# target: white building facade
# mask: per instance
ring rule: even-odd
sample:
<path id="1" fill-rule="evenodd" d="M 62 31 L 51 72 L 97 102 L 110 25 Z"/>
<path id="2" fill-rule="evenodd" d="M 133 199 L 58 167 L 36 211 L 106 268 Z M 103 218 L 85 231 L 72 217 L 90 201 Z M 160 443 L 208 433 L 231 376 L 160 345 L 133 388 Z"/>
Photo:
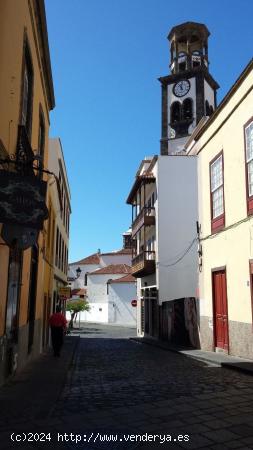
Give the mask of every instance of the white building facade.
<path id="1" fill-rule="evenodd" d="M 188 308 L 192 309 L 188 299 L 196 296 L 198 268 L 196 228 L 197 210 L 197 157 L 188 157 L 181 155 L 161 156 L 144 159 L 137 173 L 136 179 L 127 201 L 133 208 L 132 236 L 135 243 L 134 257 L 132 261 L 132 273 L 138 280 L 137 335 L 149 335 L 155 337 L 169 334 L 172 339 L 180 338 L 174 334 L 178 331 L 171 321 L 171 317 L 176 310 L 188 318 Z M 183 331 L 187 334 L 187 330 Z"/>
<path id="2" fill-rule="evenodd" d="M 135 280 L 131 275 L 131 271 L 132 249 L 130 248 L 131 240 L 131 233 L 128 232 L 123 234 L 123 241 L 124 247 L 116 251 L 105 253 L 98 252 L 83 259 L 70 264 L 68 274 L 69 286 L 72 288 L 73 298 L 80 297 L 80 292 L 84 298 L 88 300 L 90 307 L 90 312 L 80 312 L 80 321 L 85 322 L 112 323 L 124 326 L 136 326 L 136 309 L 130 302 L 136 298 L 136 284 Z M 118 287 L 112 283 L 120 280 L 124 278 L 124 282 L 120 283 Z"/>
<path id="3" fill-rule="evenodd" d="M 138 334 L 164 339 L 180 344 L 199 347 L 199 332 L 197 294 L 198 280 L 198 200 L 197 177 L 197 158 L 186 154 L 185 146 L 204 116 L 210 116 L 216 108 L 216 92 L 219 86 L 209 72 L 208 45 L 209 31 L 203 23 L 187 22 L 172 28 L 168 36 L 170 47 L 170 74 L 159 78 L 162 92 L 162 125 L 160 156 L 149 157 L 142 161 L 127 200 L 133 206 L 132 223 L 132 237 L 135 243 L 135 252 L 132 264 L 132 273 L 138 280 L 138 294 L 137 327 Z"/>
<path id="4" fill-rule="evenodd" d="M 123 325 L 123 324 L 127 326 L 136 327 L 136 323 L 137 309 L 132 301 L 136 299 L 136 280 L 131 275 L 127 275 L 117 279 L 111 280 L 108 284 L 108 322 L 118 325 Z"/>

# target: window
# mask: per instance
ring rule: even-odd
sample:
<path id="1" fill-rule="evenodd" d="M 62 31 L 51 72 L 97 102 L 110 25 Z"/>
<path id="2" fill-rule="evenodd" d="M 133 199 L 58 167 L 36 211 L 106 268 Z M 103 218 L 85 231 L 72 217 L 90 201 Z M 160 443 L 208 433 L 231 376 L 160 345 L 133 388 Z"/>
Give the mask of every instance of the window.
<path id="1" fill-rule="evenodd" d="M 245 152 L 246 168 L 247 190 L 247 204 L 248 214 L 252 214 L 253 212 L 253 121 L 252 121 L 247 125 L 245 127 Z"/>
<path id="2" fill-rule="evenodd" d="M 206 116 L 211 116 L 214 110 L 213 111 L 213 106 L 209 104 L 209 103 L 206 99 L 205 104 L 205 112 Z"/>
<path id="3" fill-rule="evenodd" d="M 20 297 L 22 274 L 22 264 L 23 266 L 22 258 L 23 252 L 20 250 L 14 248 L 10 248 L 9 259 L 8 285 L 7 296 L 6 312 L 5 323 L 5 333 L 10 340 L 14 342 L 18 342 L 19 320 L 19 311 Z"/>
<path id="4" fill-rule="evenodd" d="M 44 152 L 45 138 L 45 129 L 44 120 L 43 116 L 42 111 L 40 111 L 39 120 L 38 140 L 38 155 L 40 158 L 39 165 L 39 169 L 43 169 Z M 43 172 L 38 171 L 38 175 L 41 179 Z"/>
<path id="5" fill-rule="evenodd" d="M 188 98 L 184 100 L 183 105 L 183 120 L 191 120 L 193 115 L 192 106 L 192 99 Z"/>
<path id="6" fill-rule="evenodd" d="M 59 234 L 59 254 L 58 263 L 58 267 L 61 271 L 61 266 L 62 250 L 62 239 L 60 231 Z"/>
<path id="7" fill-rule="evenodd" d="M 29 50 L 27 44 L 25 45 L 24 58 L 23 80 L 22 93 L 21 118 L 21 124 L 25 126 L 28 136 L 30 136 L 31 129 L 32 109 L 33 87 L 33 71 L 31 59 Z"/>
<path id="8" fill-rule="evenodd" d="M 205 115 L 208 116 L 210 115 L 210 106 L 208 101 L 206 99 L 205 104 Z"/>
<path id="9" fill-rule="evenodd" d="M 186 69 L 187 56 L 186 56 L 185 52 L 180 52 L 178 56 L 178 66 L 179 72 L 185 71 Z"/>
<path id="10" fill-rule="evenodd" d="M 57 226 L 56 240 L 56 244 L 55 259 L 55 264 L 58 268 L 59 254 L 59 230 Z"/>
<path id="11" fill-rule="evenodd" d="M 172 124 L 176 122 L 180 121 L 181 111 L 181 106 L 179 102 L 174 102 L 171 106 L 171 122 Z"/>
<path id="12" fill-rule="evenodd" d="M 179 102 L 174 102 L 171 106 L 171 124 L 172 126 L 181 121 L 192 121 L 193 119 L 193 103 L 191 98 L 186 98 L 181 105 Z"/>
<path id="13" fill-rule="evenodd" d="M 223 153 L 222 153 L 210 163 L 210 175 L 211 197 L 211 221 L 212 219 L 211 228 L 214 233 L 218 231 L 224 227 L 225 220 L 224 209 L 224 192 L 223 169 Z"/>
<path id="14" fill-rule="evenodd" d="M 155 203 L 155 194 L 153 191 L 151 198 L 151 206 L 154 207 Z"/>
<path id="15" fill-rule="evenodd" d="M 201 65 L 201 52 L 199 51 L 193 51 L 192 56 L 192 67 L 197 67 Z"/>

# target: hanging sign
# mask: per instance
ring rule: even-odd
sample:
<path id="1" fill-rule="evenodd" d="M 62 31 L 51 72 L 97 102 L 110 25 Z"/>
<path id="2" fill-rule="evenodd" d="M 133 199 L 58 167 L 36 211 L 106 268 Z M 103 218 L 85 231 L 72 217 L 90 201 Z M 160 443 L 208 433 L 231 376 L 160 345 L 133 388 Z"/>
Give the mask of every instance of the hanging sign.
<path id="1" fill-rule="evenodd" d="M 0 175 L 0 222 L 20 225 L 40 230 L 43 229 L 43 223 L 48 217 L 48 211 L 45 200 L 46 196 L 47 183 L 34 176 L 26 176 L 13 172 L 1 170 Z"/>
<path id="2" fill-rule="evenodd" d="M 38 235 L 39 231 L 35 229 L 17 225 L 18 224 L 6 224 L 4 223 L 2 227 L 1 236 L 4 240 L 8 246 L 12 247 L 14 246 L 18 249 L 25 250 L 31 247 L 37 243 Z"/>
<path id="3" fill-rule="evenodd" d="M 64 297 L 69 298 L 71 297 L 71 288 L 69 287 L 61 287 L 59 288 L 58 289 L 58 294 L 60 297 Z"/>

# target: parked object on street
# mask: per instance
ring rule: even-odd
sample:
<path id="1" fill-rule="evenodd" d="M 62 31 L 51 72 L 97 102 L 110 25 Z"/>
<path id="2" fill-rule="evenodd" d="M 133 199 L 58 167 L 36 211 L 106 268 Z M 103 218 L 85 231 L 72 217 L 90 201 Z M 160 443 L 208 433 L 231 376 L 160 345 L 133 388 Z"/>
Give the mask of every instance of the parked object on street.
<path id="1" fill-rule="evenodd" d="M 54 353 L 54 357 L 55 356 L 59 357 L 63 342 L 64 333 L 66 329 L 67 321 L 64 316 L 61 312 L 61 310 L 59 306 L 56 307 L 56 312 L 52 314 L 49 320 L 49 323 L 51 327 L 51 331 L 52 343 Z"/>

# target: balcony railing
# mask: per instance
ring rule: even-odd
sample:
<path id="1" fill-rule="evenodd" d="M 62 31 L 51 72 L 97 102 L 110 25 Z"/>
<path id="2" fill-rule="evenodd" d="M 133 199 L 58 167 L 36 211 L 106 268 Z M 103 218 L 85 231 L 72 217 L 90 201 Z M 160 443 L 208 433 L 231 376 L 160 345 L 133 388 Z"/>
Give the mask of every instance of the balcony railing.
<path id="1" fill-rule="evenodd" d="M 146 226 L 155 225 L 155 208 L 153 207 L 144 207 L 140 212 L 135 219 L 132 224 L 132 236 L 133 236 L 139 231 L 142 226 Z"/>
<path id="2" fill-rule="evenodd" d="M 132 259 L 132 275 L 140 278 L 147 275 L 151 274 L 155 272 L 155 251 L 151 251 L 147 250 L 142 252 Z"/>

